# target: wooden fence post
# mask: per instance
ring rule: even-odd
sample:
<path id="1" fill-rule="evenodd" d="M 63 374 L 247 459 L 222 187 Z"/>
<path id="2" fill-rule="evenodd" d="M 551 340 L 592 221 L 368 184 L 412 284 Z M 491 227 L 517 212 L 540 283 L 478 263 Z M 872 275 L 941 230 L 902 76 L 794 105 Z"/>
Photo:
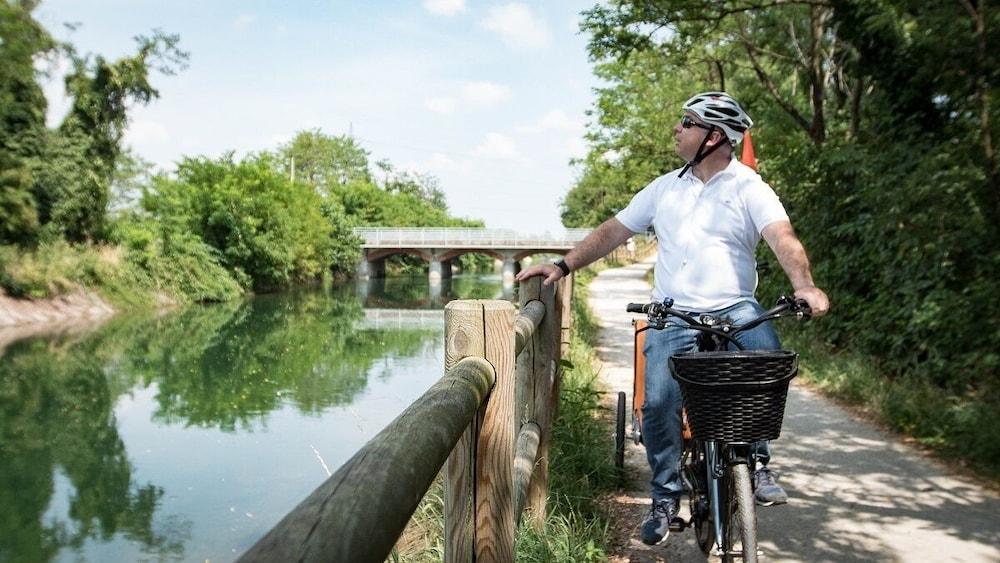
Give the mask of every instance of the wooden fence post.
<path id="1" fill-rule="evenodd" d="M 478 429 L 471 425 L 449 458 L 445 499 L 446 561 L 507 562 L 514 560 L 514 506 L 513 483 L 515 383 L 514 376 L 514 306 L 505 300 L 478 301 L 456 301 L 446 305 L 446 370 L 463 357 L 473 355 L 484 357 L 496 369 L 496 382 L 484 408 L 480 411 Z"/>
<path id="2" fill-rule="evenodd" d="M 539 425 L 540 431 L 539 446 L 535 467 L 527 496 L 527 505 L 533 527 L 538 530 L 542 529 L 547 513 L 547 499 L 549 488 L 549 447 L 554 419 L 552 409 L 553 387 L 560 357 L 561 317 L 557 299 L 557 285 L 545 287 L 540 286 L 538 297 L 545 307 L 546 314 L 539 327 L 533 369 L 533 377 L 534 385 L 532 410 L 535 416 L 533 420 Z"/>
<path id="3" fill-rule="evenodd" d="M 534 343 L 538 339 L 537 332 L 516 358 L 516 377 L 517 381 L 516 400 L 516 417 L 515 432 L 519 431 L 519 426 L 529 421 L 535 420 L 534 401 L 534 367 L 537 351 Z M 529 302 L 539 299 L 542 278 L 537 276 L 519 283 L 519 304 L 522 311 Z"/>
<path id="4" fill-rule="evenodd" d="M 574 274 L 559 280 L 557 290 L 557 305 L 561 319 L 560 328 L 561 326 L 560 337 L 561 346 L 560 355 L 561 358 L 566 357 L 568 353 L 570 341 L 570 331 L 572 319 L 572 298 L 574 283 Z"/>
<path id="5" fill-rule="evenodd" d="M 515 529 L 513 483 L 513 463 L 516 434 L 514 430 L 514 359 L 515 337 L 513 328 L 515 313 L 514 305 L 507 301 L 483 301 L 483 312 L 485 330 L 486 358 L 496 369 L 496 383 L 485 408 L 477 446 L 476 473 L 476 563 L 513 562 Z"/>
<path id="6" fill-rule="evenodd" d="M 449 563 L 462 563 L 474 561 L 474 478 L 476 439 L 478 433 L 480 416 L 477 415 L 457 443 L 446 465 L 446 482 L 444 499 L 445 537 L 445 561 Z M 466 356 L 485 357 L 485 330 L 483 324 L 482 307 L 475 302 L 465 301 L 452 301 L 445 306 L 445 367 L 446 372 Z"/>

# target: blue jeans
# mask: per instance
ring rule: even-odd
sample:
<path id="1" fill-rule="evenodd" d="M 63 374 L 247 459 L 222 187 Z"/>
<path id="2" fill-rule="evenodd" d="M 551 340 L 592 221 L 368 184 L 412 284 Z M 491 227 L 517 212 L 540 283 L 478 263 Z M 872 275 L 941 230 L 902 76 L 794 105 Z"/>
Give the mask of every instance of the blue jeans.
<path id="1" fill-rule="evenodd" d="M 646 358 L 645 401 L 642 407 L 642 435 L 648 462 L 652 470 L 651 495 L 654 500 L 679 497 L 683 490 L 680 474 L 680 461 L 683 449 L 681 410 L 683 400 L 678 383 L 670 374 L 668 360 L 672 355 L 696 350 L 695 338 L 699 331 L 683 327 L 683 321 L 672 319 L 675 323 L 661 330 L 646 330 L 643 352 Z M 780 341 L 770 323 L 764 323 L 749 331 L 738 334 L 735 339 L 747 349 L 780 349 Z M 736 324 L 742 324 L 759 316 L 765 310 L 755 301 L 744 301 L 721 310 L 705 312 L 716 316 L 729 318 Z M 768 442 L 759 442 L 754 445 L 754 455 L 760 464 L 766 465 L 770 458 Z"/>

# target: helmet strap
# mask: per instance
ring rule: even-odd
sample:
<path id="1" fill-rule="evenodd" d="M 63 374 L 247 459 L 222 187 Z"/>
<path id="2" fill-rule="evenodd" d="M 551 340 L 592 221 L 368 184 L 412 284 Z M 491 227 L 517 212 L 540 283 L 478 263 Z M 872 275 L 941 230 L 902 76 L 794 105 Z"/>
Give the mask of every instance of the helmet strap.
<path id="1" fill-rule="evenodd" d="M 723 144 L 721 141 L 710 148 L 706 151 L 705 147 L 711 135 L 718 128 L 713 124 L 706 133 L 696 152 L 695 156 L 691 161 L 687 162 L 685 166 L 680 173 L 678 177 L 679 178 L 683 177 L 688 170 L 699 164 L 713 152 L 719 148 Z"/>

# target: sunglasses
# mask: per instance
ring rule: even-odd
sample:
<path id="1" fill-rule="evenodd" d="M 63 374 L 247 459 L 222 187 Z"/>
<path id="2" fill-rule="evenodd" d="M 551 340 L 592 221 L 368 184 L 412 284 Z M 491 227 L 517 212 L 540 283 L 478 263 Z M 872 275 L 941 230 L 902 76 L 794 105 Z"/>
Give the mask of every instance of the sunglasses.
<path id="1" fill-rule="evenodd" d="M 715 127 L 702 124 L 697 122 L 693 120 L 690 116 L 684 115 L 681 119 L 680 123 L 683 129 L 687 129 L 693 127 L 691 126 L 711 131 Z"/>

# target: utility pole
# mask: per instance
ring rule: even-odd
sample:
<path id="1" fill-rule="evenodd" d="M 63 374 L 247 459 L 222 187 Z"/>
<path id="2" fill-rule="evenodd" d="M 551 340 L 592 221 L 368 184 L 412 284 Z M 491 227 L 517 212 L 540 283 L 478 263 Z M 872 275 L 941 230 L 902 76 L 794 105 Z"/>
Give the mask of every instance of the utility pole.
<path id="1" fill-rule="evenodd" d="M 295 160 L 293 155 L 290 159 L 290 180 L 293 184 L 295 181 Z"/>

